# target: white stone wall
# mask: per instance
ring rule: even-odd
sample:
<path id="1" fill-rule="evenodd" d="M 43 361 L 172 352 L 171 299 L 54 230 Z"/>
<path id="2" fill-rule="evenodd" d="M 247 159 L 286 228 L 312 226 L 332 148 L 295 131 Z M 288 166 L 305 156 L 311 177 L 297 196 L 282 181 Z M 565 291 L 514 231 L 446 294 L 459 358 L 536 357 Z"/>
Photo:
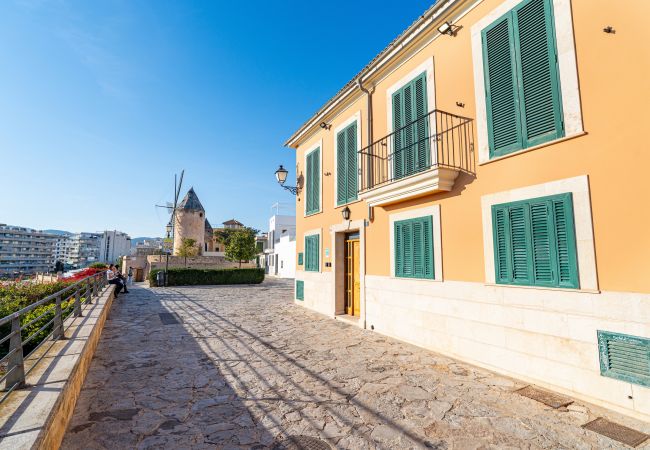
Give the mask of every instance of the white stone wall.
<path id="1" fill-rule="evenodd" d="M 274 252 L 278 257 L 277 276 L 281 278 L 294 278 L 296 274 L 296 243 L 295 239 L 291 240 L 289 236 L 285 236 L 280 239 L 280 242 L 275 244 Z"/>
<path id="2" fill-rule="evenodd" d="M 296 273 L 296 280 L 304 280 L 304 301 L 295 300 L 300 304 L 323 314 L 334 316 L 334 296 L 333 285 L 334 277 L 332 272 L 314 272 L 300 271 Z"/>
<path id="3" fill-rule="evenodd" d="M 374 326 L 375 331 L 469 362 L 644 419 L 650 419 L 650 389 L 601 376 L 597 342 L 597 329 L 643 336 L 650 336 L 650 294 L 604 292 L 600 293 L 576 292 L 486 285 L 479 283 L 446 281 L 440 282 L 409 280 L 379 276 L 366 276 L 367 328 Z M 313 293 L 316 282 L 308 292 L 305 282 L 305 306 L 324 304 L 323 293 Z M 316 297 L 313 301 L 310 292 Z"/>

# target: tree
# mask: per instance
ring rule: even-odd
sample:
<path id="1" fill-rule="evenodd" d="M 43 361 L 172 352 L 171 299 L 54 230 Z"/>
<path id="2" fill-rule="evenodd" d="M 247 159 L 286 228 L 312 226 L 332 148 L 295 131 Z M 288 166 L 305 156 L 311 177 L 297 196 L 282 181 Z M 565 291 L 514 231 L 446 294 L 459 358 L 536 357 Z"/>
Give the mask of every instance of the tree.
<path id="1" fill-rule="evenodd" d="M 254 236 L 258 234 L 260 231 L 249 227 L 244 228 L 226 228 L 218 229 L 214 231 L 214 235 L 217 241 L 227 247 L 229 243 L 232 236 L 237 232 L 244 231 L 250 233 Z"/>
<path id="2" fill-rule="evenodd" d="M 255 257 L 257 253 L 255 242 L 255 230 L 249 229 L 236 229 L 230 235 L 225 250 L 226 259 L 239 262 L 239 269 L 243 261 L 249 261 Z"/>
<path id="3" fill-rule="evenodd" d="M 182 238 L 181 245 L 178 251 L 178 256 L 184 257 L 184 262 L 186 268 L 187 266 L 187 257 L 193 257 L 198 255 L 199 251 L 197 244 L 195 239 L 187 238 Z"/>

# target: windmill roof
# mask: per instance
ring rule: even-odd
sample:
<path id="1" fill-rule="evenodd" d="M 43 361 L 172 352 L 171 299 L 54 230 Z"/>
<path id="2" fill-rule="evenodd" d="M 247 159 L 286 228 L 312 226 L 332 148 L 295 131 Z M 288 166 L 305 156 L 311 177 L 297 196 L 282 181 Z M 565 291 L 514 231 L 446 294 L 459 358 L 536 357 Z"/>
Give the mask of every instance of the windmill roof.
<path id="1" fill-rule="evenodd" d="M 213 229 L 207 218 L 205 220 L 205 230 L 208 231 L 213 231 Z"/>
<path id="2" fill-rule="evenodd" d="M 195 192 L 192 187 L 191 187 L 181 202 L 178 207 L 179 209 L 188 210 L 201 211 L 205 211 Z"/>

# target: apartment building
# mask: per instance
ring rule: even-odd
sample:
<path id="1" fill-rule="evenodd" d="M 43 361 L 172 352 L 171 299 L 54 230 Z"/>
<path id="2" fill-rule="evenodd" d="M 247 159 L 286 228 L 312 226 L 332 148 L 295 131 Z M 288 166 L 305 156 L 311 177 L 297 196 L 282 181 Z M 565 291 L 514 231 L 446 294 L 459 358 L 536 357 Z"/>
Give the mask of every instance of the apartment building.
<path id="1" fill-rule="evenodd" d="M 13 278 L 22 275 L 29 275 L 41 272 L 48 272 L 53 269 L 54 264 L 53 257 L 57 236 L 40 231 L 24 227 L 0 224 L 0 278 Z"/>
<path id="2" fill-rule="evenodd" d="M 101 235 L 99 246 L 100 250 L 100 261 L 107 263 L 116 263 L 117 260 L 123 256 L 129 255 L 131 251 L 131 239 L 129 235 L 123 232 L 114 230 L 112 231 L 104 231 Z"/>
<path id="3" fill-rule="evenodd" d="M 650 419 L 650 214 L 643 204 L 650 196 L 650 154 L 640 132 L 650 118 L 646 75 L 650 70 L 649 3 L 631 0 L 620 2 L 561 0 L 450 0 L 436 2 L 311 117 L 285 143 L 295 150 L 298 184 L 297 209 L 296 302 L 323 314 L 646 420 Z"/>
<path id="4" fill-rule="evenodd" d="M 101 248 L 100 246 L 102 235 L 101 233 L 80 232 L 82 233 L 76 233 L 70 236 L 68 244 L 68 259 L 65 263 L 70 267 L 76 269 L 86 267 L 93 263 L 100 261 Z"/>

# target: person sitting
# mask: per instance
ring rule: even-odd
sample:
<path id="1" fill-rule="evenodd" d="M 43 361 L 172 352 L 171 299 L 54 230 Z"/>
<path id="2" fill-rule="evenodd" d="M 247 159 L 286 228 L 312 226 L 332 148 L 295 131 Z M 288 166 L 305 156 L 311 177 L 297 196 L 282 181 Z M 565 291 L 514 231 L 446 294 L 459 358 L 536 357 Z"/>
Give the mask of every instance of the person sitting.
<path id="1" fill-rule="evenodd" d="M 123 286 L 116 274 L 115 265 L 111 264 L 108 269 L 106 273 L 107 275 L 108 283 L 116 286 L 114 294 L 116 298 L 117 297 Z"/>
<path id="2" fill-rule="evenodd" d="M 126 279 L 120 270 L 120 266 L 116 264 L 115 269 L 117 278 L 119 279 L 122 284 L 122 286 L 124 293 L 129 293 L 127 286 Z"/>

